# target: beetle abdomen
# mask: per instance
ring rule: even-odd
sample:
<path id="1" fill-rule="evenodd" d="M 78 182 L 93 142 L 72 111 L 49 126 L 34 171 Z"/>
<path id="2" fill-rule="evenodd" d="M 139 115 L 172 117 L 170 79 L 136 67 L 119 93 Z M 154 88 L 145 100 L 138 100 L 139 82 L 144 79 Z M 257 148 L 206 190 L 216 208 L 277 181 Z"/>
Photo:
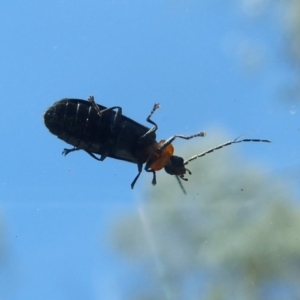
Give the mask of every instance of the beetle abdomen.
<path id="1" fill-rule="evenodd" d="M 88 151 L 101 154 L 101 147 L 105 144 L 107 144 L 111 135 L 109 123 L 113 113 L 108 114 L 104 114 L 100 117 L 90 103 L 86 101 L 73 99 L 72 100 L 64 99 L 57 102 L 45 112 L 44 117 L 45 124 L 49 131 L 66 142 L 78 148 Z M 101 106 L 101 110 L 106 108 Z"/>

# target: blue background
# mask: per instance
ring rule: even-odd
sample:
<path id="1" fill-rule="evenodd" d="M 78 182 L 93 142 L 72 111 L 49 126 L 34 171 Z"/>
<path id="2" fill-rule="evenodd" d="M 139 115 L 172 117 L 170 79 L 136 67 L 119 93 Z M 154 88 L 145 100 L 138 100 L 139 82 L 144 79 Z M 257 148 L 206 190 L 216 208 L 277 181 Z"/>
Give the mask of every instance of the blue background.
<path id="1" fill-rule="evenodd" d="M 0 2 L 0 95 L 1 111 L 0 126 L 1 146 L 0 199 L 3 258 L 1 268 L 0 299 L 122 299 L 124 282 L 132 272 L 131 266 L 112 249 L 108 241 L 110 225 L 123 213 L 136 208 L 136 199 L 141 197 L 145 186 L 150 184 L 151 175 L 143 173 L 134 190 L 130 190 L 130 184 L 138 171 L 135 165 L 108 159 L 101 163 L 80 152 L 63 157 L 60 152 L 67 145 L 48 132 L 43 123 L 43 113 L 54 102 L 65 97 L 86 99 L 90 95 L 94 95 L 97 102 L 107 106 L 121 105 L 124 114 L 148 126 L 145 120 L 156 101 L 162 105 L 153 118 L 159 124 L 158 139 L 165 139 L 174 134 L 191 134 L 201 131 L 211 132 L 220 129 L 228 133 L 219 143 L 225 142 L 229 136 L 233 139 L 240 135 L 251 138 L 267 138 L 273 141 L 270 146 L 238 146 L 245 157 L 260 163 L 276 176 L 282 176 L 296 185 L 299 181 L 299 136 L 300 130 L 296 103 L 283 101 L 283 93 L 294 74 L 283 53 L 284 35 L 272 12 L 252 18 L 244 14 L 235 1 L 204 0 L 200 1 L 31 1 Z M 176 141 L 175 145 L 186 145 L 188 141 Z M 198 143 L 205 144 L 205 138 L 200 138 Z M 160 172 L 158 178 L 169 175 Z"/>

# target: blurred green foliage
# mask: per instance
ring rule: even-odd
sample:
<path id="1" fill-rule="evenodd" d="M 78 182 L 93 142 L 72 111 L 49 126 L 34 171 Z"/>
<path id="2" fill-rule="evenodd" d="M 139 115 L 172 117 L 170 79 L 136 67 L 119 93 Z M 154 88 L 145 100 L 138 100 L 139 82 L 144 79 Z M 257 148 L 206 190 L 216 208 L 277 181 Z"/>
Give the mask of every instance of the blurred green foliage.
<path id="1" fill-rule="evenodd" d="M 135 280 L 138 287 L 129 299 L 275 299 L 279 299 L 276 295 L 283 292 L 286 297 L 281 299 L 300 299 L 299 279 L 300 275 L 300 215 L 299 204 L 292 191 L 292 187 L 281 178 L 275 178 L 257 162 L 252 162 L 238 154 L 242 147 L 234 145 L 193 162 L 189 166 L 193 174 L 185 184 L 188 194 L 184 196 L 174 177 L 163 172 L 158 173 L 158 185 L 154 187 L 149 185 L 149 174 L 145 174 L 146 193 L 137 201 L 137 210 L 123 216 L 116 222 L 113 232 L 113 243 L 120 253 L 140 267 L 140 276 Z M 187 157 L 225 141 L 216 135 L 213 139 L 206 138 L 205 149 L 189 145 L 187 150 L 177 151 Z M 246 147 L 261 147 L 261 151 L 273 151 L 269 144 L 254 144 Z"/>

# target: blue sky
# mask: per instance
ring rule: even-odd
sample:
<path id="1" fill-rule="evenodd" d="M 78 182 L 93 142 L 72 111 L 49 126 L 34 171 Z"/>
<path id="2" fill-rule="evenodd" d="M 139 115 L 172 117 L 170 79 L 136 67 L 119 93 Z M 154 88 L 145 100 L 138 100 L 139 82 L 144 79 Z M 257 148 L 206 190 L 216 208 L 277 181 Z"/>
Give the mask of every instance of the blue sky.
<path id="1" fill-rule="evenodd" d="M 174 134 L 191 134 L 204 130 L 209 135 L 211 130 L 219 128 L 228 134 L 219 144 L 240 135 L 251 138 L 267 138 L 273 141 L 272 146 L 250 145 L 237 146 L 245 157 L 259 162 L 277 176 L 283 176 L 296 184 L 299 177 L 290 176 L 291 171 L 296 171 L 300 164 L 299 151 L 299 121 L 296 103 L 282 103 L 281 92 L 292 79 L 292 70 L 285 59 L 282 32 L 271 13 L 255 18 L 250 18 L 243 14 L 235 1 L 206 0 L 200 1 L 55 1 L 47 2 L 29 0 L 25 2 L 0 2 L 0 97 L 2 106 L 0 124 L 2 167 L 0 171 L 0 213 L 4 228 L 5 256 L 0 279 L 0 299 L 122 299 L 123 287 L 119 280 L 126 278 L 132 269 L 114 253 L 107 242 L 109 227 L 118 215 L 135 207 L 137 198 L 142 195 L 145 184 L 151 184 L 149 174 L 143 174 L 134 191 L 129 187 L 138 170 L 135 165 L 107 159 L 102 163 L 97 162 L 84 153 L 75 153 L 65 158 L 60 154 L 66 144 L 50 134 L 43 124 L 43 113 L 55 101 L 65 97 L 86 99 L 92 93 L 97 101 L 106 106 L 122 105 L 124 114 L 143 124 L 156 101 L 162 105 L 153 118 L 159 124 L 158 139 L 167 138 Z M 182 146 L 187 141 L 175 141 Z M 204 144 L 206 139 L 200 139 L 198 143 Z"/>

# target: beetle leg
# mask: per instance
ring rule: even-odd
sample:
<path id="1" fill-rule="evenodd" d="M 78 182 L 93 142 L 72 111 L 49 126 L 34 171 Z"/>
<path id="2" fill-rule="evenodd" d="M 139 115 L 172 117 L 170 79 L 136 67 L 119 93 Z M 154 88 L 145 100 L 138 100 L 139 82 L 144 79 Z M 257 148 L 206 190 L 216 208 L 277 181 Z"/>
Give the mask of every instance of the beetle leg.
<path id="1" fill-rule="evenodd" d="M 168 146 L 177 138 L 187 139 L 185 140 L 191 139 L 195 137 L 203 137 L 205 136 L 205 132 L 201 132 L 194 135 L 188 136 L 179 135 L 175 135 L 165 141 L 157 150 L 159 152 L 161 152 Z"/>
<path id="2" fill-rule="evenodd" d="M 153 170 L 149 169 L 145 171 L 150 172 L 154 173 L 153 174 L 152 185 L 156 185 L 157 181 L 156 180 L 156 172 Z"/>
<path id="3" fill-rule="evenodd" d="M 112 131 L 117 125 L 119 121 L 121 121 L 122 112 L 122 108 L 118 106 L 112 106 L 114 107 L 107 108 L 101 111 L 100 110 L 99 107 L 97 111 L 99 116 L 99 112 L 100 112 L 100 116 L 104 113 L 108 111 L 116 109 L 117 111 L 115 112 L 111 126 Z"/>
<path id="4" fill-rule="evenodd" d="M 71 152 L 80 150 L 82 150 L 76 147 L 75 147 L 71 149 L 68 149 L 64 148 L 63 152 L 62 150 L 62 155 L 66 156 L 68 154 Z"/>
<path id="5" fill-rule="evenodd" d="M 131 188 L 133 189 L 136 182 L 140 175 L 142 171 L 142 167 L 143 165 L 139 163 L 138 166 L 138 173 L 135 178 L 131 184 Z"/>
<path id="6" fill-rule="evenodd" d="M 154 125 L 156 129 L 155 130 L 158 128 L 157 124 L 153 121 L 150 119 L 154 112 L 160 107 L 159 103 L 155 103 L 153 108 L 149 116 L 147 117 L 146 121 Z"/>
<path id="7" fill-rule="evenodd" d="M 153 170 L 148 166 L 150 165 L 149 161 L 148 161 L 145 166 L 144 170 L 147 172 L 152 172 L 153 174 L 152 185 L 156 185 L 157 181 L 156 183 L 156 174 L 155 170 Z"/>
<path id="8" fill-rule="evenodd" d="M 66 149 L 66 148 L 63 150 L 62 155 L 66 156 L 68 154 L 71 152 L 77 151 L 80 150 L 84 150 L 84 149 L 79 148 L 75 147 L 71 149 Z M 93 157 L 93 158 L 97 160 L 102 161 L 108 156 L 106 155 L 101 155 L 100 158 L 96 157 L 93 153 L 85 150 L 89 155 Z"/>
<path id="9" fill-rule="evenodd" d="M 117 111 L 114 116 L 113 120 L 113 124 L 112 127 L 113 129 L 116 125 L 118 120 L 117 120 L 122 114 L 122 108 L 119 106 L 115 106 L 101 110 L 100 109 L 98 105 L 96 103 L 93 96 L 90 95 L 88 98 L 88 101 L 91 102 L 92 105 L 97 112 L 97 114 L 101 117 L 103 113 L 107 112 L 108 111 L 116 109 Z"/>
<path id="10" fill-rule="evenodd" d="M 85 150 L 90 156 L 99 161 L 103 161 L 107 156 L 108 155 L 101 155 L 100 158 L 99 158 L 91 152 Z"/>
<path id="11" fill-rule="evenodd" d="M 150 114 L 147 118 L 146 121 L 155 126 L 149 130 L 143 135 L 139 138 L 142 139 L 146 137 L 153 132 L 155 132 L 158 128 L 157 124 L 153 121 L 150 119 L 154 112 L 160 107 L 159 103 L 155 103 L 153 108 Z"/>

